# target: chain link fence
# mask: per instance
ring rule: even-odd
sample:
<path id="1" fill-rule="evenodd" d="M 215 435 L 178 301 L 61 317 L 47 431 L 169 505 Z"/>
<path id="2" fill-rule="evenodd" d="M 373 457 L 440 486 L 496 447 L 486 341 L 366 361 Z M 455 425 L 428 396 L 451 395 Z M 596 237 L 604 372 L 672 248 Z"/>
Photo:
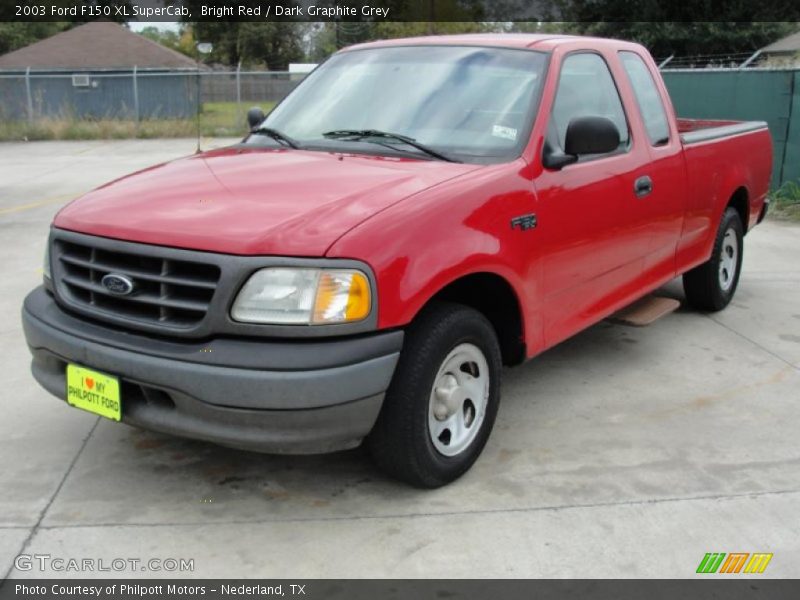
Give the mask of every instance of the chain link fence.
<path id="1" fill-rule="evenodd" d="M 664 57 L 656 57 L 655 60 L 661 70 L 710 69 L 775 69 L 800 68 L 800 52 L 793 52 L 765 53 L 761 51 L 753 52 L 706 54 L 683 56 L 672 55 Z"/>
<path id="2" fill-rule="evenodd" d="M 135 69 L 122 72 L 0 72 L 0 140 L 39 139 L 67 139 L 194 136 L 199 131 L 202 136 L 242 136 L 246 131 L 246 112 L 251 106 L 258 105 L 266 112 L 289 93 L 304 77 L 303 73 L 233 70 L 152 71 Z M 800 179 L 800 69 L 776 67 L 760 55 L 728 54 L 690 57 L 667 57 L 659 61 L 664 78 L 679 116 L 701 118 L 765 120 L 769 123 L 774 143 L 773 187 Z"/>
<path id="3" fill-rule="evenodd" d="M 267 71 L 156 71 L 135 69 L 122 72 L 0 72 L 0 139 L 10 139 L 15 131 L 32 133 L 34 138 L 62 138 L 57 129 L 69 132 L 70 127 L 77 128 L 76 134 L 85 133 L 92 127 L 116 131 L 119 135 L 145 133 L 147 137 L 194 134 L 198 121 L 203 135 L 240 135 L 246 130 L 245 117 L 248 108 L 257 104 L 267 111 L 288 94 L 304 78 L 303 74 Z"/>

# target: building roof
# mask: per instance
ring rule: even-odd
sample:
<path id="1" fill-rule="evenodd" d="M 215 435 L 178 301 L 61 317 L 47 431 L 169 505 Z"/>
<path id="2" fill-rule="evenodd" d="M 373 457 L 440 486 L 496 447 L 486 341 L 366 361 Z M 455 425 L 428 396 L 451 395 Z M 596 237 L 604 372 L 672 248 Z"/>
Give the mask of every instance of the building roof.
<path id="1" fill-rule="evenodd" d="M 131 69 L 135 66 L 141 69 L 161 68 L 166 69 L 196 69 L 196 63 L 190 58 L 178 52 L 163 46 L 116 23 L 108 21 L 94 21 L 62 32 L 50 37 L 0 56 L 0 70 L 23 70 L 29 67 L 33 70 L 64 70 Z"/>
<path id="2" fill-rule="evenodd" d="M 762 53 L 800 52 L 800 31 L 797 32 L 785 37 L 761 49 Z"/>

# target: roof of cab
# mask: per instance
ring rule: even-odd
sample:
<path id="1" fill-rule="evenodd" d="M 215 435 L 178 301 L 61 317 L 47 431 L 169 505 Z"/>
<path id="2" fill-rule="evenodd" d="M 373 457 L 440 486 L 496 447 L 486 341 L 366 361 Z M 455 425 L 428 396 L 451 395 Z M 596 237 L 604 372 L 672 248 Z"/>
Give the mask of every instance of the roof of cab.
<path id="1" fill-rule="evenodd" d="M 492 33 L 491 33 L 481 33 L 477 34 L 465 34 L 434 36 L 423 36 L 380 40 L 353 45 L 345 48 L 341 51 L 346 51 L 377 47 L 425 45 L 463 45 L 536 49 L 547 51 L 552 50 L 554 46 L 565 43 L 581 41 L 589 47 L 596 48 L 611 45 L 618 47 L 636 45 L 625 41 L 582 36 L 574 36 L 563 34 Z"/>

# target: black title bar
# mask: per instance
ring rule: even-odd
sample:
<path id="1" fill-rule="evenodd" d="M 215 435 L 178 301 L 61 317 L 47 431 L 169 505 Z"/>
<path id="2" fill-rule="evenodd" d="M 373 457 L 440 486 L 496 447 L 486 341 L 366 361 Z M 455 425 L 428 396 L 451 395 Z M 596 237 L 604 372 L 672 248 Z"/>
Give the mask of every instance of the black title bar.
<path id="1" fill-rule="evenodd" d="M 183 21 L 288 21 L 311 22 L 341 21 L 454 22 L 525 22 L 569 20 L 583 22 L 652 22 L 654 27 L 664 22 L 717 21 L 724 13 L 726 22 L 775 21 L 800 21 L 800 3 L 793 0 L 764 0 L 738 3 L 733 11 L 721 0 L 698 3 L 672 3 L 643 0 L 429 0 L 63 0 L 0 0 L 0 21 L 66 21 L 81 22 L 97 19 L 150 22 Z"/>

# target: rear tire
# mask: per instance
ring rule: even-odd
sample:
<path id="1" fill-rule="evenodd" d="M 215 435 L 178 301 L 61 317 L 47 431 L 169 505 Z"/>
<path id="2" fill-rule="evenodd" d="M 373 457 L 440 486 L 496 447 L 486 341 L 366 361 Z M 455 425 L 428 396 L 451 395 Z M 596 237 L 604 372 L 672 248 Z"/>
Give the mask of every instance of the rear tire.
<path id="1" fill-rule="evenodd" d="M 454 481 L 469 469 L 479 456 L 491 432 L 498 409 L 500 389 L 501 355 L 496 333 L 490 322 L 478 311 L 462 305 L 446 303 L 436 303 L 425 309 L 408 328 L 401 356 L 378 419 L 367 440 L 367 445 L 375 463 L 390 476 L 422 488 L 435 488 Z"/>
<path id="2" fill-rule="evenodd" d="M 711 256 L 709 260 L 683 275 L 683 286 L 688 303 L 695 308 L 704 311 L 713 312 L 723 310 L 732 299 L 737 288 L 742 264 L 744 230 L 739 214 L 735 209 L 728 207 L 722 217 Z"/>

